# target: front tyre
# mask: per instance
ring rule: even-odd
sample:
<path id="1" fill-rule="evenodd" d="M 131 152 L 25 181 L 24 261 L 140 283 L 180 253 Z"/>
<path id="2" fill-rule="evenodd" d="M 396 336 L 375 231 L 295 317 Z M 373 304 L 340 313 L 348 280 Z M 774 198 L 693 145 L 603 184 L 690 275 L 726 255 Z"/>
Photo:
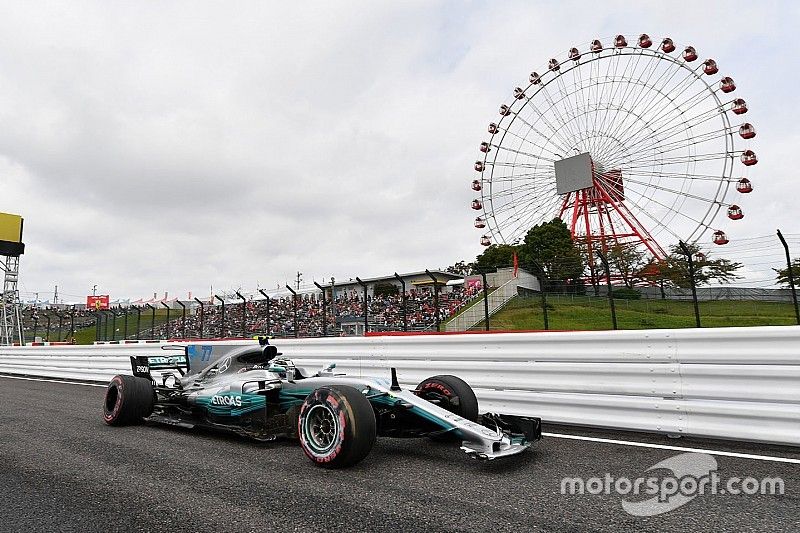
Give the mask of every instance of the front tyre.
<path id="1" fill-rule="evenodd" d="M 107 389 L 104 402 L 104 420 L 108 425 L 117 426 L 139 423 L 153 412 L 154 398 L 154 392 L 152 384 L 148 379 L 129 375 L 116 375 L 110 382 Z"/>
<path id="2" fill-rule="evenodd" d="M 472 422 L 476 422 L 478 417 L 478 401 L 472 388 L 463 380 L 453 375 L 438 375 L 426 379 L 418 385 L 415 394 L 424 399 L 446 410 Z M 436 441 L 444 441 L 457 440 L 451 433 L 433 434 L 429 437 Z"/>
<path id="3" fill-rule="evenodd" d="M 317 465 L 326 468 L 341 468 L 354 465 L 366 457 L 370 451 L 376 439 L 376 419 L 370 402 L 361 392 L 351 386 L 325 386 L 317 389 L 307 396 L 300 409 L 298 420 L 298 432 L 301 446 L 306 455 Z"/>

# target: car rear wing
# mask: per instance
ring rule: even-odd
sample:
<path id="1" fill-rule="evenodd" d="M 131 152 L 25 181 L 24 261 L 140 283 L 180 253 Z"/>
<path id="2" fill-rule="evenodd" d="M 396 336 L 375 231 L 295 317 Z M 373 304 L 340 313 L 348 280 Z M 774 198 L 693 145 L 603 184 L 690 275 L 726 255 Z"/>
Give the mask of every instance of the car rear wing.
<path id="1" fill-rule="evenodd" d="M 177 370 L 182 376 L 189 372 L 189 358 L 183 354 L 178 355 L 160 356 L 130 356 L 133 375 L 138 377 L 142 377 L 152 379 L 151 371 Z"/>

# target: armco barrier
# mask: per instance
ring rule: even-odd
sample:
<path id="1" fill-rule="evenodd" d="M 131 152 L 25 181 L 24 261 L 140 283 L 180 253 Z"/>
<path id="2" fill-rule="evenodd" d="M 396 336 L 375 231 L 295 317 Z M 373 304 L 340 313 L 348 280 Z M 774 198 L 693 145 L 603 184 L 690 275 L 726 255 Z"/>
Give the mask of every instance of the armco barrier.
<path id="1" fill-rule="evenodd" d="M 357 375 L 388 375 L 389 367 L 396 367 L 402 384 L 413 385 L 431 375 L 446 373 L 460 375 L 475 388 L 483 410 L 538 416 L 549 422 L 662 433 L 800 445 L 800 326 L 779 327 L 524 333 L 357 337 L 302 339 L 278 339 L 273 341 L 284 355 L 311 369 L 335 361 L 338 370 Z M 0 348 L 0 373 L 70 379 L 105 381 L 117 373 L 130 372 L 129 355 L 164 354 L 156 343 L 83 346 L 13 347 Z M 242 344 L 248 341 L 221 341 L 223 344 Z"/>

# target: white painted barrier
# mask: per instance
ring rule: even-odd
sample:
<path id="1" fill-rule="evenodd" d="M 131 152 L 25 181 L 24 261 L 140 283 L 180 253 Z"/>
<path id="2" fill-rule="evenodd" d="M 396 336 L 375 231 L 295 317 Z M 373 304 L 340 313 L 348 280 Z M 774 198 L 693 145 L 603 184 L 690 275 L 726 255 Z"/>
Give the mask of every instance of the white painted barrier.
<path id="1" fill-rule="evenodd" d="M 475 388 L 483 411 L 542 416 L 548 422 L 663 433 L 800 445 L 800 326 L 779 327 L 479 334 L 289 339 L 273 340 L 284 355 L 311 369 L 335 361 L 339 370 L 358 375 L 388 375 L 389 367 L 396 367 L 402 383 L 411 386 L 431 375 L 446 373 L 461 376 Z M 129 355 L 164 354 L 159 345 L 147 344 L 0 348 L 0 373 L 98 381 L 106 381 L 119 372 L 130 373 Z M 221 341 L 226 344 L 241 344 L 246 341 Z"/>

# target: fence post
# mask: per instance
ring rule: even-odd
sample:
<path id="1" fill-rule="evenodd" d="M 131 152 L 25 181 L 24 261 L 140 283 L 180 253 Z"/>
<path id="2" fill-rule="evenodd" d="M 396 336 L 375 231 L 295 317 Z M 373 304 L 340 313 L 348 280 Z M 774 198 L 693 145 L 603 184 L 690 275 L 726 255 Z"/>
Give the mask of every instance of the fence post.
<path id="1" fill-rule="evenodd" d="M 367 287 L 366 283 L 362 281 L 359 277 L 356 277 L 356 280 L 362 288 L 363 293 L 363 297 L 364 327 L 364 336 L 368 331 L 368 308 Z"/>
<path id="2" fill-rule="evenodd" d="M 125 310 L 124 321 L 123 340 L 126 340 L 128 336 L 128 313 L 129 311 L 127 307 Z"/>
<path id="3" fill-rule="evenodd" d="M 299 337 L 299 333 L 297 315 L 297 294 L 287 283 L 286 288 L 292 293 L 293 307 L 293 321 L 294 337 L 297 338 Z"/>
<path id="4" fill-rule="evenodd" d="M 170 338 L 170 306 L 165 303 L 162 300 L 161 305 L 167 309 L 165 325 L 166 324 L 165 332 L 165 336 L 167 340 Z"/>
<path id="5" fill-rule="evenodd" d="M 44 313 L 46 320 L 47 318 L 46 335 L 45 339 L 48 343 L 49 341 L 49 337 L 51 325 L 51 318 L 49 314 L 50 313 Z M 98 330 L 98 335 L 99 333 L 99 328 Z"/>
<path id="6" fill-rule="evenodd" d="M 331 276 L 331 315 L 334 328 L 333 336 L 336 336 L 340 329 L 337 323 L 337 307 L 335 297 L 335 277 Z"/>
<path id="7" fill-rule="evenodd" d="M 402 291 L 402 305 L 403 327 L 403 331 L 407 332 L 408 328 L 407 317 L 407 301 L 406 286 L 405 282 L 402 277 L 399 276 L 397 272 L 395 272 L 394 275 L 397 280 L 401 283 Z"/>
<path id="8" fill-rule="evenodd" d="M 543 314 L 544 328 L 545 330 L 549 330 L 549 322 L 547 306 L 547 301 L 545 291 L 545 283 L 543 274 L 542 275 L 537 276 L 540 286 L 540 293 L 541 305 Z M 596 290 L 598 285 L 595 285 Z"/>
<path id="9" fill-rule="evenodd" d="M 194 299 L 200 306 L 200 322 L 199 335 L 200 339 L 204 339 L 204 306 L 203 302 L 196 297 L 194 297 Z"/>
<path id="10" fill-rule="evenodd" d="M 694 265 L 691 252 L 687 246 L 683 241 L 679 241 L 679 246 L 687 257 L 689 274 L 689 278 L 692 296 L 697 329 L 701 327 L 701 323 L 696 289 L 695 278 Z"/>
<path id="11" fill-rule="evenodd" d="M 609 298 L 613 329 L 617 330 L 618 328 L 615 305 L 612 288 L 610 274 L 610 268 L 606 257 L 599 249 L 596 253 L 599 258 L 600 258 L 604 268 L 607 284 L 608 300 Z"/>
<path id="12" fill-rule="evenodd" d="M 149 303 L 145 305 L 152 310 L 151 319 L 151 327 L 150 340 L 154 340 L 155 326 L 155 320 L 156 308 L 150 304 Z"/>
<path id="13" fill-rule="evenodd" d="M 110 311 L 112 315 L 112 341 L 116 340 L 116 318 L 117 316 L 115 311 L 111 310 Z"/>
<path id="14" fill-rule="evenodd" d="M 437 278 L 426 268 L 425 273 L 434 281 L 434 296 L 435 316 L 436 332 L 440 331 L 440 323 L 439 300 L 439 287 Z"/>
<path id="15" fill-rule="evenodd" d="M 486 274 L 490 272 L 496 272 L 496 269 L 492 270 L 486 270 L 479 268 L 475 268 L 482 277 L 482 288 L 484 303 L 484 314 L 485 330 L 488 331 L 490 330 L 490 320 L 489 316 L 488 295 L 488 283 L 487 279 Z"/>
<path id="16" fill-rule="evenodd" d="M 214 295 L 214 299 L 218 299 L 221 303 L 221 331 L 220 338 L 225 338 L 225 303 L 223 299 L 216 295 Z"/>
<path id="17" fill-rule="evenodd" d="M 32 315 L 33 322 L 34 326 L 33 331 L 33 341 L 35 342 L 37 330 L 38 328 L 38 312 L 34 311 Z"/>
<path id="18" fill-rule="evenodd" d="M 59 323 L 57 335 L 58 342 L 61 342 L 62 338 L 61 334 L 62 332 L 63 321 L 63 317 L 60 312 L 56 311 L 56 315 L 59 319 Z"/>
<path id="19" fill-rule="evenodd" d="M 327 304 L 326 300 L 325 289 L 318 282 L 314 281 L 315 286 L 322 291 L 322 312 L 323 316 L 322 325 L 322 329 L 323 337 L 327 337 Z"/>
<path id="20" fill-rule="evenodd" d="M 182 310 L 182 339 L 186 339 L 186 305 L 178 299 L 176 299 L 176 302 L 181 306 Z"/>
<path id="21" fill-rule="evenodd" d="M 247 336 L 246 331 L 246 313 L 247 315 L 246 305 L 247 301 L 245 297 L 237 290 L 235 293 L 237 297 L 242 300 L 242 337 L 244 338 Z"/>
<path id="22" fill-rule="evenodd" d="M 70 321 L 71 325 L 70 338 L 71 336 L 73 343 L 75 340 L 75 317 L 76 307 L 74 304 L 71 309 L 70 317 L 71 323 Z"/>
<path id="23" fill-rule="evenodd" d="M 103 327 L 103 338 L 104 342 L 109 340 L 108 330 L 109 322 L 108 315 L 106 312 L 105 317 L 105 323 Z M 59 341 L 60 339 L 60 325 L 59 327 Z M 57 315 L 58 317 L 58 312 Z"/>
<path id="24" fill-rule="evenodd" d="M 266 335 L 269 336 L 270 334 L 270 298 L 263 289 L 257 289 L 266 299 Z"/>
<path id="25" fill-rule="evenodd" d="M 140 340 L 141 322 L 141 308 L 138 306 L 134 306 L 134 309 L 137 314 L 136 333 L 136 340 Z"/>
<path id="26" fill-rule="evenodd" d="M 794 281 L 793 267 L 791 261 L 788 245 L 780 230 L 778 228 L 777 234 L 784 248 L 786 257 L 788 271 L 788 275 L 796 318 L 798 325 L 800 325 L 800 310 L 798 307 L 798 303 Z"/>

